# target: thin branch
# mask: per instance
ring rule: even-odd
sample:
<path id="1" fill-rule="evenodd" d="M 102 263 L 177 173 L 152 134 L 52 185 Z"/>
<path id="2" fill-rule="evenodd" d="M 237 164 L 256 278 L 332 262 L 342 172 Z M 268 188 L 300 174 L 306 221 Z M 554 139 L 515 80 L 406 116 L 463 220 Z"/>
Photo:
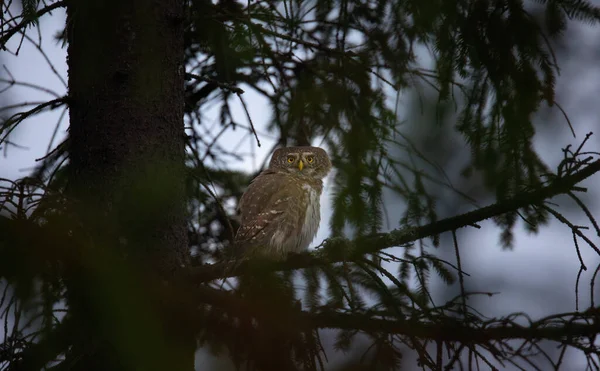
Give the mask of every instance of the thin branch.
<path id="1" fill-rule="evenodd" d="M 466 304 L 467 297 L 465 294 L 464 279 L 461 261 L 459 248 L 455 230 L 452 231 L 453 242 L 457 263 L 459 279 L 459 283 L 460 287 L 463 311 L 463 316 L 467 316 L 467 302 Z"/>
<path id="2" fill-rule="evenodd" d="M 434 324 L 424 324 L 418 321 L 404 321 L 380 319 L 364 314 L 326 313 L 305 314 L 305 317 L 315 326 L 321 328 L 346 329 L 354 329 L 367 332 L 403 334 L 420 338 L 438 339 L 444 341 L 456 341 L 474 344 L 482 344 L 492 341 L 498 341 L 508 339 L 525 339 L 530 340 L 543 339 L 561 342 L 568 338 L 592 336 L 600 332 L 600 323 L 593 323 L 594 314 L 590 315 L 589 323 L 570 323 L 566 321 L 560 324 L 545 324 L 546 320 L 541 320 L 533 323 L 528 326 L 522 326 L 515 324 L 508 325 L 500 323 L 489 326 L 478 326 L 449 321 L 438 322 Z"/>
<path id="3" fill-rule="evenodd" d="M 237 94 L 244 94 L 244 90 L 236 86 L 229 83 L 222 82 L 211 78 L 191 73 L 185 73 L 186 80 L 194 79 L 208 83 L 214 84 L 220 88 L 224 90 L 233 92 Z"/>
<path id="4" fill-rule="evenodd" d="M 524 339 L 531 342 L 544 339 L 579 346 L 581 341 L 600 332 L 600 324 L 596 319 L 600 311 L 594 307 L 584 312 L 570 312 L 550 315 L 535 321 L 528 320 L 528 325 L 522 325 L 522 315 L 514 314 L 506 317 L 484 321 L 475 320 L 465 321 L 450 318 L 444 315 L 436 319 L 424 320 L 420 318 L 396 319 L 389 319 L 374 316 L 373 313 L 345 313 L 328 310 L 317 312 L 307 312 L 294 307 L 278 314 L 282 319 L 293 320 L 299 327 L 307 329 L 313 328 L 328 329 L 355 330 L 373 334 L 396 334 L 414 338 L 438 340 L 446 342 L 460 342 L 464 344 L 477 344 L 481 345 L 511 339 Z M 201 302 L 220 307 L 231 316 L 265 316 L 259 309 L 233 293 L 216 289 L 203 285 L 189 291 L 189 283 L 179 282 L 183 285 L 161 289 L 161 294 L 180 304 L 182 299 L 187 302 L 188 313 L 186 315 L 190 316 L 190 325 L 194 325 L 194 319 L 198 317 L 195 310 Z"/>
<path id="5" fill-rule="evenodd" d="M 523 207 L 534 204 L 538 204 L 547 199 L 560 194 L 568 193 L 580 182 L 600 171 L 600 160 L 596 160 L 577 172 L 564 177 L 556 178 L 548 185 L 535 190 L 520 193 L 511 198 L 502 201 L 479 209 L 422 226 L 403 229 L 359 238 L 353 241 L 349 241 L 338 238 L 327 240 L 323 243 L 323 249 L 312 253 L 295 254 L 280 262 L 261 262 L 261 269 L 270 270 L 291 270 L 305 268 L 311 266 L 320 266 L 330 264 L 334 262 L 348 261 L 367 253 L 372 253 L 391 247 L 404 245 L 424 238 L 461 228 L 510 212 L 514 212 Z M 205 282 L 224 277 L 224 272 L 229 272 L 229 277 L 240 275 L 252 270 L 248 261 L 243 261 L 234 269 L 228 266 L 233 264 L 228 262 L 193 267 L 188 273 L 190 279 L 196 282 Z M 345 251 L 347 256 L 328 256 L 327 251 Z M 327 249 L 331 246 L 337 246 L 336 248 Z M 343 248 L 338 248 L 341 243 Z"/>
<path id="6" fill-rule="evenodd" d="M 18 24 L 7 31 L 0 39 L 0 50 L 6 50 L 6 44 L 10 38 L 27 26 L 33 21 L 33 19 L 38 19 L 42 16 L 56 9 L 66 6 L 66 1 L 59 1 L 42 9 L 36 12 L 36 16 L 32 19 L 24 19 Z"/>
<path id="7" fill-rule="evenodd" d="M 238 96 L 245 112 L 251 128 L 252 133 L 253 133 L 257 143 L 258 147 L 261 147 L 261 144 L 250 114 L 248 109 L 246 103 L 241 95 L 242 94 L 237 93 Z"/>

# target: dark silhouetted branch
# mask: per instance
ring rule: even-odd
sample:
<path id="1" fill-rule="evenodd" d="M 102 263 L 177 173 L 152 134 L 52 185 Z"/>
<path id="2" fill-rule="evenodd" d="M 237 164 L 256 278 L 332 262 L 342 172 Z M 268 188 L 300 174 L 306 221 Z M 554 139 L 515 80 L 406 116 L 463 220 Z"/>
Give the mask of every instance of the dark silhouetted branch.
<path id="1" fill-rule="evenodd" d="M 10 38 L 30 24 L 34 20 L 32 19 L 23 19 L 20 23 L 9 29 L 0 37 L 0 50 L 6 50 L 6 44 Z M 56 9 L 67 6 L 66 5 L 65 1 L 59 1 L 37 11 L 34 19 L 39 19 L 42 16 Z"/>
<path id="2" fill-rule="evenodd" d="M 290 255 L 285 261 L 277 262 L 260 262 L 260 270 L 283 271 L 330 264 L 335 262 L 350 261 L 355 257 L 368 253 L 373 253 L 391 247 L 403 245 L 420 239 L 472 225 L 480 222 L 506 213 L 515 211 L 526 206 L 539 204 L 545 200 L 554 196 L 572 191 L 576 185 L 600 170 L 600 160 L 595 160 L 575 173 L 555 179 L 546 186 L 541 188 L 520 193 L 513 197 L 479 209 L 422 226 L 408 228 L 380 234 L 363 237 L 350 241 L 339 238 L 334 238 L 327 240 L 323 243 L 323 249 L 315 252 Z M 237 276 L 258 268 L 254 263 L 244 261 L 240 263 L 223 263 L 209 264 L 192 268 L 189 272 L 189 279 L 193 282 L 200 283 L 220 278 Z"/>
<path id="3" fill-rule="evenodd" d="M 593 336 L 600 332 L 600 324 L 594 320 L 596 314 L 587 315 L 576 313 L 568 313 L 557 315 L 553 315 L 551 319 L 543 319 L 533 322 L 528 326 L 522 326 L 510 321 L 496 320 L 486 324 L 471 324 L 458 321 L 451 321 L 446 317 L 437 323 L 425 323 L 416 320 L 408 321 L 389 320 L 377 318 L 364 314 L 326 313 L 306 314 L 306 316 L 315 327 L 322 328 L 360 330 L 369 333 L 383 333 L 403 335 L 446 341 L 456 341 L 465 343 L 480 344 L 511 339 L 523 339 L 531 341 L 541 340 L 564 341 L 575 338 Z M 572 322 L 568 320 L 577 317 L 582 317 L 578 322 Z M 561 318 L 560 322 L 556 323 L 555 318 Z"/>
<path id="4" fill-rule="evenodd" d="M 430 309 L 426 321 L 422 318 L 404 319 L 388 319 L 368 313 L 342 313 L 331 310 L 312 312 L 302 311 L 297 307 L 282 311 L 277 314 L 284 323 L 293 323 L 297 326 L 306 329 L 313 328 L 326 329 L 355 330 L 371 334 L 389 334 L 449 342 L 460 342 L 464 344 L 482 344 L 513 339 L 521 339 L 531 342 L 549 340 L 577 346 L 588 338 L 592 339 L 594 335 L 600 333 L 600 324 L 597 320 L 600 310 L 594 307 L 582 312 L 573 312 L 554 314 L 535 321 L 528 321 L 526 316 L 513 316 L 483 320 L 472 317 L 464 320 L 458 318 L 454 319 L 446 314 L 434 314 L 436 309 Z M 189 283 L 184 283 L 175 287 L 164 288 L 160 296 L 174 303 L 179 303 L 179 309 L 185 308 L 186 312 L 181 311 L 181 315 L 189 316 L 191 326 L 198 317 L 196 311 L 199 306 L 207 304 L 219 308 L 229 316 L 237 317 L 242 316 L 260 317 L 265 315 L 260 309 L 233 293 L 203 285 L 190 290 L 190 288 L 184 289 Z M 530 324 L 523 325 L 524 320 Z M 186 302 L 181 306 L 181 300 Z"/>

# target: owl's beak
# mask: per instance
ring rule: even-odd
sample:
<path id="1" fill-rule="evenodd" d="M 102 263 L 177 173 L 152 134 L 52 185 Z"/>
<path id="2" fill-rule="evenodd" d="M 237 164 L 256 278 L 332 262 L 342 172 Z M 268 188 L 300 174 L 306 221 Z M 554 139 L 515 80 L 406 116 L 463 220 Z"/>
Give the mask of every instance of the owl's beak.
<path id="1" fill-rule="evenodd" d="M 298 167 L 300 171 L 302 171 L 304 166 L 304 164 L 302 160 L 300 160 L 298 164 Z"/>

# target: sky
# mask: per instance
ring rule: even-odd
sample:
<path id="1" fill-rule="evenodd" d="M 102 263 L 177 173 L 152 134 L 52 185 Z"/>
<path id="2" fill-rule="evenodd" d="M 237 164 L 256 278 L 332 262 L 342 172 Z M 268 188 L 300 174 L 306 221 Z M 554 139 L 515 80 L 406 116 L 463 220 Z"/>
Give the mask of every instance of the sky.
<path id="1" fill-rule="evenodd" d="M 517 311 L 527 312 L 534 319 L 553 313 L 575 311 L 575 281 L 579 266 L 570 231 L 557 221 L 553 221 L 536 235 L 525 233 L 521 221 L 515 231 L 514 250 L 503 250 L 499 244 L 500 231 L 489 220 L 480 224 L 480 230 L 467 229 L 459 230 L 457 236 L 463 248 L 463 269 L 471 275 L 465 279 L 473 290 L 500 292 L 496 295 L 475 300 L 475 306 L 489 316 L 503 315 Z M 600 59 L 600 32 L 577 24 L 575 34 L 584 55 L 578 54 L 560 61 L 562 69 L 557 88 L 562 106 L 569 114 L 577 135 L 575 139 L 568 135 L 568 129 L 541 130 L 535 141 L 535 147 L 552 169 L 563 158 L 559 148 L 569 144 L 578 145 L 587 132 L 597 130 L 600 107 L 597 103 L 599 95 L 600 63 L 581 65 L 583 59 Z M 40 32 L 43 36 L 43 48 L 56 73 L 43 56 L 30 42 L 24 42 L 17 57 L 4 53 L 0 60 L 6 68 L 0 71 L 0 79 L 10 79 L 7 69 L 18 81 L 46 87 L 61 95 L 67 93 L 63 81 L 67 78 L 66 52 L 52 37 L 64 24 L 64 11 L 56 10 L 51 17 L 43 17 L 40 22 Z M 9 139 L 23 148 L 12 147 L 0 155 L 0 178 L 16 179 L 25 175 L 47 151 L 48 142 L 55 130 L 60 115 L 59 111 L 36 116 L 20 125 Z M 264 128 L 269 119 L 267 113 L 270 109 L 260 97 L 247 89 L 244 97 L 263 146 L 258 148 L 253 138 L 244 139 L 241 145 L 249 153 L 255 153 L 257 158 L 231 164 L 232 167 L 250 172 L 256 171 L 274 142 Z M 53 98 L 51 94 L 26 87 L 16 86 L 1 94 L 0 98 L 11 103 L 44 101 Z M 322 199 L 322 223 L 313 245 L 317 245 L 328 236 L 328 224 L 331 213 L 330 201 L 331 184 L 326 182 L 325 193 Z M 584 259 L 591 268 L 582 275 L 580 292 L 589 292 L 589 280 L 599 259 L 591 249 L 581 246 Z M 598 184 L 600 177 L 596 176 L 581 184 L 591 192 L 583 198 L 589 201 L 593 212 L 598 215 Z M 234 145 L 240 141 L 240 131 L 226 133 L 220 142 Z M 565 212 L 575 224 L 589 225 L 582 213 L 571 214 L 570 209 L 564 208 Z M 246 123 L 246 114 L 238 102 L 233 105 L 233 117 Z M 56 144 L 63 138 L 68 124 L 66 115 L 58 127 Z M 390 220 L 399 220 L 402 204 L 395 204 L 390 213 Z M 584 366 L 580 357 L 572 355 L 570 360 L 574 370 Z M 448 289 L 440 284 L 435 287 L 434 296 L 443 297 Z M 589 150 L 598 150 L 600 142 L 597 136 L 590 139 Z M 589 294 L 580 296 L 580 309 L 589 304 Z M 205 112 L 208 119 L 216 120 L 218 116 L 216 109 Z M 558 197 L 559 210 L 569 202 L 565 197 Z M 560 120 L 553 120 L 547 125 L 559 125 Z M 598 236 L 590 235 L 593 241 L 600 242 Z M 30 36 L 37 38 L 35 30 L 30 30 Z M 440 249 L 450 249 L 451 245 L 444 245 Z M 554 110 L 554 115 L 561 114 Z"/>

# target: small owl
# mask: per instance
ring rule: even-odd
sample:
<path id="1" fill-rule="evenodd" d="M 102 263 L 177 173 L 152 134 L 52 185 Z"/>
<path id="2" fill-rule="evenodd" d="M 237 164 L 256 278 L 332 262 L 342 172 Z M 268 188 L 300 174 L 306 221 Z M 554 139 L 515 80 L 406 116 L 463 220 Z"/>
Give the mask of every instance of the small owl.
<path id="1" fill-rule="evenodd" d="M 252 181 L 240 200 L 239 207 L 241 214 L 241 225 L 235 237 L 235 245 L 243 255 L 249 256 L 258 254 L 272 258 L 281 259 L 288 253 L 305 251 L 316 235 L 320 221 L 320 198 L 323 186 L 322 180 L 331 169 L 331 163 L 326 151 L 317 147 L 304 146 L 279 148 L 273 154 L 268 169 L 264 170 Z"/>

